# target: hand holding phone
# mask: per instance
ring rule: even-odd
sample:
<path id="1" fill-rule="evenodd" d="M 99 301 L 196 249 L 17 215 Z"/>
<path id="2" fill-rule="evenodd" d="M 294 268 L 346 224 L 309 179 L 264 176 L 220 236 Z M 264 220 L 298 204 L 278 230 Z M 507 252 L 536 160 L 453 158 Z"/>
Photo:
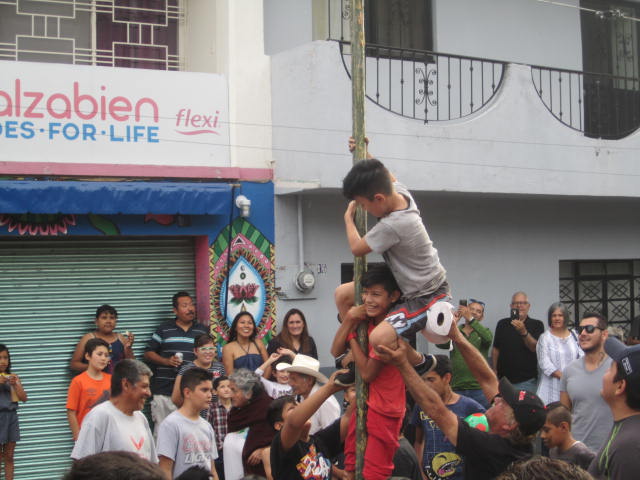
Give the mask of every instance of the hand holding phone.
<path id="1" fill-rule="evenodd" d="M 512 308 L 510 312 L 510 320 L 518 320 L 519 318 L 519 310 L 516 308 Z"/>

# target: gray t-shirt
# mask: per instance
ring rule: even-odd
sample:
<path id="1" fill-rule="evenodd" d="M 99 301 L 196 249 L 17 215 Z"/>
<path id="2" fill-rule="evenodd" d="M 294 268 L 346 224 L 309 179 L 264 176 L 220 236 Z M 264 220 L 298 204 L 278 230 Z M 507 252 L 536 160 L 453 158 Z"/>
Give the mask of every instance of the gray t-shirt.
<path id="1" fill-rule="evenodd" d="M 405 186 L 399 183 L 394 183 L 395 190 L 406 198 L 409 203 L 408 209 L 392 212 L 381 219 L 364 237 L 368 246 L 375 252 L 383 255 L 386 263 L 390 268 L 402 292 L 405 299 L 410 299 L 433 294 L 446 278 L 446 272 L 439 260 L 438 253 L 431 241 L 421 218 L 420 213 L 414 200 Z"/>
<path id="2" fill-rule="evenodd" d="M 175 478 L 192 466 L 200 465 L 210 471 L 212 461 L 218 458 L 214 431 L 211 425 L 201 418 L 190 420 L 178 411 L 173 411 L 160 425 L 158 435 L 158 454 L 174 461 L 173 478 Z"/>
<path id="3" fill-rule="evenodd" d="M 591 450 L 583 443 L 577 440 L 576 443 L 564 452 L 559 452 L 557 447 L 551 448 L 549 451 L 550 458 L 564 461 L 578 466 L 586 470 L 595 456 L 595 452 Z"/>
<path id="4" fill-rule="evenodd" d="M 615 422 L 606 443 L 594 459 L 588 470 L 595 480 L 623 480 L 640 478 L 640 413 Z"/>
<path id="5" fill-rule="evenodd" d="M 159 463 L 151 431 L 146 418 L 140 411 L 136 411 L 131 415 L 127 415 L 113 405 L 112 401 L 106 401 L 91 409 L 83 421 L 79 435 L 71 454 L 71 458 L 78 459 L 97 453 L 109 451 L 125 451 L 132 452 L 155 463 Z"/>
<path id="6" fill-rule="evenodd" d="M 575 439 L 584 442 L 592 451 L 598 451 L 605 441 L 613 423 L 613 418 L 609 408 L 600 395 L 602 384 L 602 378 L 611 365 L 612 359 L 608 356 L 598 368 L 592 371 L 586 371 L 584 357 L 571 362 L 565 369 L 561 380 L 560 390 L 568 393 L 572 403 L 572 433 Z"/>

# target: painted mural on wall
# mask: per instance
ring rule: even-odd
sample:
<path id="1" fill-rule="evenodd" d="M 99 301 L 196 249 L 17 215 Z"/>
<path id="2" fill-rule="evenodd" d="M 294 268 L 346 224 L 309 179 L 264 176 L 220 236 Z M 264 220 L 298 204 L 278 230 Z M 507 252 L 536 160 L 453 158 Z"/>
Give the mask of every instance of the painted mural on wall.
<path id="1" fill-rule="evenodd" d="M 274 283 L 274 245 L 257 229 L 245 219 L 239 217 L 232 223 L 231 228 L 227 227 L 222 230 L 209 249 L 212 292 L 211 302 L 211 327 L 219 342 L 226 342 L 229 337 L 229 328 L 236 314 L 245 311 L 250 312 L 256 320 L 257 337 L 267 341 L 272 337 L 275 326 L 275 297 L 273 293 Z"/>
<path id="2" fill-rule="evenodd" d="M 76 226 L 77 222 L 75 215 L 59 214 L 38 214 L 24 213 L 22 214 L 0 214 L 0 227 L 4 228 L 10 233 L 15 232 L 21 236 L 48 236 L 67 235 L 69 226 Z"/>

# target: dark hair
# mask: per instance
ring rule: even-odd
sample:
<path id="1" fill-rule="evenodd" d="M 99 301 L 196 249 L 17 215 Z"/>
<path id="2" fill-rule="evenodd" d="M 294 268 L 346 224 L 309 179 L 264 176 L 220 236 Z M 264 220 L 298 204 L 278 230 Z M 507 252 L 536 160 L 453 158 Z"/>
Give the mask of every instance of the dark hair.
<path id="1" fill-rule="evenodd" d="M 200 348 L 201 347 L 210 343 L 213 343 L 215 346 L 215 341 L 213 337 L 209 334 L 207 333 L 203 333 L 205 334 L 200 334 L 195 337 L 194 342 L 194 349 Z"/>
<path id="2" fill-rule="evenodd" d="M 498 480 L 546 480 L 550 479 L 557 480 L 592 480 L 592 477 L 584 470 L 578 466 L 561 460 L 553 459 L 547 457 L 535 456 L 525 460 L 514 462 L 495 479 Z"/>
<path id="3" fill-rule="evenodd" d="M 266 418 L 271 427 L 275 428 L 275 423 L 283 421 L 282 413 L 286 405 L 296 403 L 295 397 L 291 395 L 286 395 L 272 401 L 268 409 Z"/>
<path id="4" fill-rule="evenodd" d="M 640 410 L 640 374 L 636 373 L 633 375 L 633 379 L 630 379 L 625 370 L 621 362 L 616 362 L 616 374 L 613 379 L 613 382 L 617 382 L 622 380 L 626 380 L 625 394 L 626 398 L 625 399 L 628 407 L 634 410 Z"/>
<path id="5" fill-rule="evenodd" d="M 84 354 L 91 356 L 93 352 L 97 347 L 101 346 L 105 347 L 109 352 L 109 344 L 105 340 L 98 338 L 91 338 L 86 342 L 84 350 Z"/>
<path id="6" fill-rule="evenodd" d="M 551 327 L 551 319 L 553 314 L 556 310 L 560 309 L 564 319 L 564 326 L 567 327 L 569 323 L 569 313 L 566 307 L 563 303 L 559 302 L 554 302 L 556 303 L 551 304 L 548 310 L 548 326 Z"/>
<path id="7" fill-rule="evenodd" d="M 369 200 L 373 200 L 375 194 L 379 194 L 389 195 L 393 192 L 393 188 L 390 174 L 386 167 L 378 159 L 367 159 L 356 162 L 343 180 L 343 195 L 347 198 L 351 200 L 356 196 L 366 197 Z"/>
<path id="8" fill-rule="evenodd" d="M 141 376 L 152 377 L 152 372 L 146 364 L 134 359 L 123 359 L 115 365 L 111 380 L 111 396 L 112 398 L 116 397 L 122 393 L 122 381 L 127 380 L 132 385 L 140 381 Z"/>
<path id="9" fill-rule="evenodd" d="M 254 340 L 257 334 L 257 329 L 255 324 L 255 320 L 252 314 L 249 312 L 243 311 L 245 312 L 239 312 L 234 318 L 232 323 L 230 327 L 230 331 L 228 343 L 232 342 L 237 340 L 237 326 L 239 319 L 244 316 L 248 316 L 252 321 L 254 328 L 252 333 L 249 338 L 250 342 Z"/>
<path id="10" fill-rule="evenodd" d="M 159 466 L 131 452 L 119 451 L 112 451 L 99 453 L 87 456 L 76 461 L 72 465 L 69 471 L 64 475 L 64 480 L 119 480 L 125 478 L 129 480 L 165 480 L 166 478 Z"/>
<path id="11" fill-rule="evenodd" d="M 607 319 L 602 315 L 596 312 L 594 312 L 588 311 L 583 314 L 581 318 L 581 321 L 588 318 L 596 318 L 597 320 L 597 325 L 600 329 L 605 330 L 607 329 L 608 323 Z"/>
<path id="12" fill-rule="evenodd" d="M 104 313 L 108 313 L 113 315 L 117 318 L 118 314 L 116 309 L 108 304 L 104 304 L 97 308 L 95 318 L 98 319 L 101 314 Z"/>
<path id="13" fill-rule="evenodd" d="M 396 281 L 389 267 L 384 263 L 369 264 L 367 271 L 363 273 L 360 284 L 364 288 L 368 288 L 377 285 L 381 285 L 387 293 L 391 294 L 396 291 L 400 291 Z"/>
<path id="14" fill-rule="evenodd" d="M 303 330 L 300 339 L 300 347 L 299 352 L 307 355 L 312 352 L 310 338 L 308 331 L 306 318 L 302 311 L 296 308 L 288 310 L 283 319 L 281 330 L 275 337 L 280 344 L 286 348 L 295 352 L 295 349 L 293 345 L 293 340 L 288 328 L 288 324 L 290 317 L 296 314 L 299 315 L 303 323 Z"/>
<path id="15" fill-rule="evenodd" d="M 7 346 L 3 344 L 0 344 L 0 352 L 6 351 L 8 356 L 8 365 L 5 373 L 11 373 L 11 358 L 9 350 Z"/>
<path id="16" fill-rule="evenodd" d="M 229 379 L 227 376 L 223 375 L 219 377 L 218 377 L 213 380 L 213 389 L 216 390 L 221 382 Z"/>
<path id="17" fill-rule="evenodd" d="M 183 297 L 187 297 L 192 298 L 190 294 L 186 291 L 180 291 L 173 295 L 172 300 L 172 304 L 173 308 L 177 308 L 178 306 L 178 299 Z"/>
<path id="18" fill-rule="evenodd" d="M 546 420 L 553 425 L 558 426 L 563 422 L 567 423 L 570 430 L 572 422 L 572 415 L 569 409 L 559 401 L 550 403 L 546 406 L 547 414 Z"/>
<path id="19" fill-rule="evenodd" d="M 451 362 L 449 356 L 445 355 L 434 355 L 437 362 L 435 367 L 433 371 L 442 378 L 446 373 L 453 374 Z"/>
<path id="20" fill-rule="evenodd" d="M 201 465 L 194 465 L 189 468 L 180 474 L 175 480 L 209 480 L 213 477 L 211 471 Z"/>
<path id="21" fill-rule="evenodd" d="M 205 369 L 198 367 L 188 368 L 181 378 L 180 389 L 180 393 L 183 395 L 184 388 L 188 388 L 190 391 L 194 391 L 197 386 L 204 382 L 208 381 L 212 381 L 212 373 Z"/>

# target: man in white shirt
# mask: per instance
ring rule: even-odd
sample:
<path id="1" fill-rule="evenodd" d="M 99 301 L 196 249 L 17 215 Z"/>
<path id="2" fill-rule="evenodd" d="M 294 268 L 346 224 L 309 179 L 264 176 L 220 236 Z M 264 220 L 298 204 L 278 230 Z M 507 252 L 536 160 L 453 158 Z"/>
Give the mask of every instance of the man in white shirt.
<path id="1" fill-rule="evenodd" d="M 115 366 L 111 381 L 111 399 L 94 407 L 87 415 L 84 420 L 77 440 L 70 458 L 79 459 L 97 453 L 108 451 L 127 451 L 132 452 L 152 462 L 157 463 L 158 459 L 151 431 L 146 418 L 141 412 L 147 398 L 151 397 L 150 384 L 151 371 L 145 364 L 139 361 L 130 359 L 124 359 Z"/>

